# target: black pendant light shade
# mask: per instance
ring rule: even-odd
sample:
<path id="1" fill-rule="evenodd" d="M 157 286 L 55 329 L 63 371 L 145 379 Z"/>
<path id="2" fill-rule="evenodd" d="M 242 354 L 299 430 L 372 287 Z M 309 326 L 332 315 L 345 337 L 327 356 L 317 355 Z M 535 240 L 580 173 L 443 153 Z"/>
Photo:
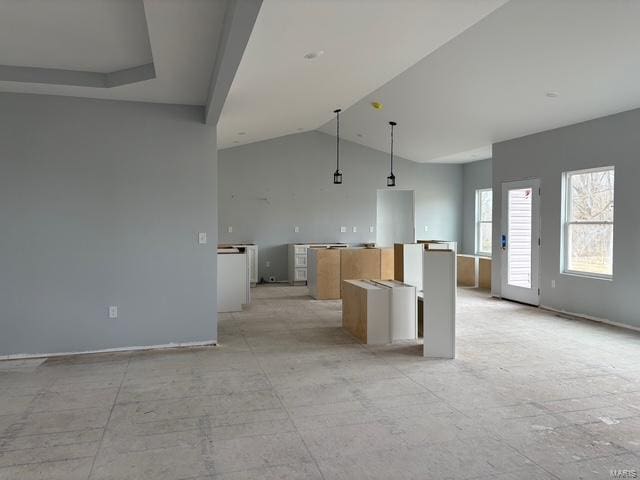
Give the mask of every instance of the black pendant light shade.
<path id="1" fill-rule="evenodd" d="M 391 139 L 390 162 L 390 174 L 387 178 L 387 187 L 396 187 L 396 178 L 393 172 L 393 157 L 394 135 L 394 127 L 398 124 L 395 122 L 390 120 L 389 124 L 391 127 Z"/>
<path id="2" fill-rule="evenodd" d="M 340 139 L 339 134 L 339 115 L 342 109 L 337 109 L 333 111 L 336 115 L 336 169 L 333 175 L 333 184 L 342 184 L 342 173 L 340 169 L 339 156 L 340 151 L 339 150 L 339 143 Z"/>

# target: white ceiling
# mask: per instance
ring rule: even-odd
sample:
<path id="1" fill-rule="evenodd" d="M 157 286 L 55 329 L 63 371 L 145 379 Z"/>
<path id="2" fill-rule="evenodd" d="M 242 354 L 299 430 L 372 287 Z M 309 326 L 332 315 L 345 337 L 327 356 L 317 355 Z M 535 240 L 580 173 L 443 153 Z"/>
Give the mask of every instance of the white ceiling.
<path id="1" fill-rule="evenodd" d="M 341 131 L 347 139 L 388 152 L 389 134 L 388 120 L 398 121 L 395 150 L 400 156 L 421 162 L 437 161 L 466 162 L 489 156 L 492 143 L 640 107 L 640 0 L 512 0 L 505 5 L 379 89 L 363 98 L 341 116 Z M 386 107 L 382 112 L 374 111 L 369 104 L 373 100 L 382 101 Z M 322 127 L 322 131 L 333 134 L 336 126 L 331 122 Z M 545 94 L 551 90 L 560 94 L 551 99 Z"/>
<path id="2" fill-rule="evenodd" d="M 264 0 L 256 23 L 225 104 L 218 127 L 220 148 L 271 138 L 303 130 L 316 129 L 332 117 L 334 108 L 346 108 L 385 83 L 502 5 L 505 0 Z M 311 61 L 303 58 L 305 53 L 323 50 L 325 54 Z"/>
<path id="3" fill-rule="evenodd" d="M 151 53 L 156 72 L 156 78 L 137 83 L 110 88 L 97 88 L 0 81 L 0 92 L 12 92 L 46 94 L 165 103 L 204 105 L 207 99 L 208 89 L 222 27 L 226 5 L 226 0 L 143 0 L 144 9 L 138 0 L 1 0 L 0 5 L 0 65 L 30 66 L 102 72 L 148 63 Z"/>
<path id="4" fill-rule="evenodd" d="M 5 0 L 0 5 L 0 65 L 4 65 L 51 68 L 106 73 L 146 64 L 152 61 L 142 0 L 55 0 L 51 1 L 33 0 Z"/>

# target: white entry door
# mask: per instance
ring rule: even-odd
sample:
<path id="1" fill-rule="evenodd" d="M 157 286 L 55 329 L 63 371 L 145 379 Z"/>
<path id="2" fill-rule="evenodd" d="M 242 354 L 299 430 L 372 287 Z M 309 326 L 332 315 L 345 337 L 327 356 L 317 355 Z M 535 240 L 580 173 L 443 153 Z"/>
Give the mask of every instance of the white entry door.
<path id="1" fill-rule="evenodd" d="M 526 180 L 502 183 L 501 243 L 501 294 L 503 298 L 534 305 L 539 305 L 539 265 L 540 231 L 539 209 L 540 197 L 540 184 L 539 179 Z"/>

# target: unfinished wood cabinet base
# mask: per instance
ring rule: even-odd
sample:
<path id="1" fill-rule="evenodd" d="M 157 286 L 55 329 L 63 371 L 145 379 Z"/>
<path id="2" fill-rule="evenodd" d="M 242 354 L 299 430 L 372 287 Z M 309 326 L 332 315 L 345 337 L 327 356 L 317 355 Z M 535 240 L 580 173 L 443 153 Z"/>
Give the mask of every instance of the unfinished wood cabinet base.
<path id="1" fill-rule="evenodd" d="M 478 283 L 478 268 L 479 258 L 474 255 L 467 255 L 459 254 L 457 257 L 457 285 L 463 287 L 477 287 Z"/>
<path id="2" fill-rule="evenodd" d="M 331 300 L 340 298 L 340 254 L 341 250 L 337 249 L 315 248 L 308 248 L 308 259 L 307 263 L 309 292 L 312 297 L 319 300 Z"/>
<path id="3" fill-rule="evenodd" d="M 479 288 L 491 290 L 492 270 L 492 264 L 491 258 L 485 257 L 479 257 Z"/>

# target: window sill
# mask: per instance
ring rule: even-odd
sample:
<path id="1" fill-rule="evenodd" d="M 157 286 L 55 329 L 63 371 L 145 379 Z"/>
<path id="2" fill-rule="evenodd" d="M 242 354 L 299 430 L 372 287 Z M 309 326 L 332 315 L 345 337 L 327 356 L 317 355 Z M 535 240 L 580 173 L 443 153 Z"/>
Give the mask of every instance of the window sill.
<path id="1" fill-rule="evenodd" d="M 563 275 L 573 277 L 595 280 L 609 281 L 609 282 L 613 281 L 613 276 L 605 276 L 594 274 L 578 272 L 566 271 L 559 274 Z"/>
<path id="2" fill-rule="evenodd" d="M 475 252 L 475 256 L 490 258 L 492 257 L 492 253 L 490 252 Z"/>

